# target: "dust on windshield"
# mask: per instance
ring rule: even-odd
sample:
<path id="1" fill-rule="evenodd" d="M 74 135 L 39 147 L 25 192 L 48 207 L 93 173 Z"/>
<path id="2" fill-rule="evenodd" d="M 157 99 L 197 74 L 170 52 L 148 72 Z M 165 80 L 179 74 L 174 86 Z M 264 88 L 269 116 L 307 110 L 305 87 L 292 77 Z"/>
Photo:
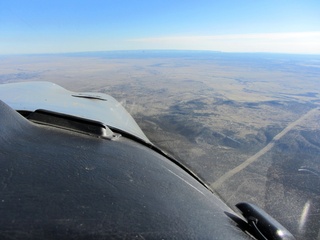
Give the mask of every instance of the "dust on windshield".
<path id="1" fill-rule="evenodd" d="M 132 115 L 147 136 L 153 143 L 174 156 L 190 168 L 200 177 L 233 209 L 235 204 L 242 201 L 254 203 L 268 212 L 298 238 L 315 239 L 319 237 L 320 223 L 320 121 L 320 86 L 319 82 L 320 70 L 320 57 L 316 55 L 266 54 L 238 54 L 203 51 L 124 51 L 120 52 L 109 52 L 55 55 L 11 56 L 0 58 L 1 66 L 0 83 L 22 81 L 49 81 L 54 82 L 72 91 L 106 93 L 116 98 Z"/>

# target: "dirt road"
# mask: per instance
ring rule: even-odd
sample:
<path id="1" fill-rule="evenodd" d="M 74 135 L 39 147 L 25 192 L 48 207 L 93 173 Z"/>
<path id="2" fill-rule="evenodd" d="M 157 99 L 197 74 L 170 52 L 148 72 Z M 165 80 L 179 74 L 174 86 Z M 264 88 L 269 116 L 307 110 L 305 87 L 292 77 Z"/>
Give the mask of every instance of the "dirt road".
<path id="1" fill-rule="evenodd" d="M 305 114 L 295 121 L 291 123 L 279 133 L 263 148 L 255 154 L 236 167 L 230 170 L 223 175 L 213 183 L 209 186 L 213 189 L 216 189 L 227 180 L 245 168 L 249 165 L 254 162 L 260 157 L 270 150 L 275 145 L 276 141 L 280 139 L 296 126 L 306 119 L 320 110 L 320 108 L 314 108 Z"/>

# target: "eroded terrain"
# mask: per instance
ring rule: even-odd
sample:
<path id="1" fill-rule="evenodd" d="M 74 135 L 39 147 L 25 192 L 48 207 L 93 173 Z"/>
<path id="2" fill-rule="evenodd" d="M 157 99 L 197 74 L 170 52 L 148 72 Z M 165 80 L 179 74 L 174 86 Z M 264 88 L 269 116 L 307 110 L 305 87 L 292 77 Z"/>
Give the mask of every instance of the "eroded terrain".
<path id="1" fill-rule="evenodd" d="M 301 223 L 301 214 L 309 200 L 310 216 L 319 221 L 319 217 L 320 159 L 320 134 L 319 129 L 320 109 L 320 56 L 305 56 L 261 54 L 228 54 L 204 52 L 167 52 L 134 52 L 20 56 L 0 57 L 0 83 L 23 81 L 52 81 L 72 91 L 92 91 L 110 94 L 123 104 L 132 115 L 152 142 L 182 161 L 201 177 L 231 206 L 240 201 L 253 202 L 270 212 L 297 236 L 307 236 L 311 239 L 316 238 L 320 227 L 307 221 Z M 292 213 L 283 217 L 283 211 Z"/>

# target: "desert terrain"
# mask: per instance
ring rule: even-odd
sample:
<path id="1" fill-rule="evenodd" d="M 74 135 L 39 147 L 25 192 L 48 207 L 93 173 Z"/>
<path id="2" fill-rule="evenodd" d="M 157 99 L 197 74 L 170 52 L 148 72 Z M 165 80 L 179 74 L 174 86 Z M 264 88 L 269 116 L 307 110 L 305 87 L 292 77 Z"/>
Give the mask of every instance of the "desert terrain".
<path id="1" fill-rule="evenodd" d="M 79 92 L 101 92 L 113 96 L 128 110 L 151 141 L 189 167 L 194 172 L 231 207 L 242 201 L 252 202 L 263 208 L 297 236 L 303 238 L 315 239 L 319 238 L 320 220 L 320 85 L 320 56 L 312 55 L 250 54 L 243 54 L 196 51 L 123 51 L 119 52 L 105 52 L 43 55 L 0 56 L 0 83 L 28 81 L 48 81 L 56 83 L 69 90 Z M 308 217 L 302 219 L 303 210 Z"/>

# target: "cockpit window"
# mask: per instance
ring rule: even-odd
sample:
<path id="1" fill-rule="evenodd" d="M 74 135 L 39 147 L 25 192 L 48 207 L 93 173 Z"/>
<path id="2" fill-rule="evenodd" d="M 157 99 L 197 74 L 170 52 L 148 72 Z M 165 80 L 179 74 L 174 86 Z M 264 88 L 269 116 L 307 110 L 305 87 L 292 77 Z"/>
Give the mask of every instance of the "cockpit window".
<path id="1" fill-rule="evenodd" d="M 320 129 L 320 1 L 278 1 L 272 0 L 265 2 L 239 1 L 127 1 L 5 1 L 0 4 L 0 84 L 17 82 L 46 81 L 58 84 L 74 93 L 72 98 L 81 101 L 86 100 L 103 105 L 111 102 L 103 97 L 107 94 L 118 100 L 133 117 L 143 131 L 132 132 L 172 155 L 199 177 L 229 206 L 237 212 L 236 204 L 243 201 L 254 203 L 276 219 L 298 239 L 320 239 Z M 49 101 L 61 101 L 64 105 L 76 109 L 79 105 L 53 97 Z M 127 122 L 126 116 L 113 120 L 114 124 Z M 117 108 L 111 108 L 106 112 L 102 111 L 102 119 Z M 24 116 L 30 115 L 28 109 L 20 109 Z M 89 111 L 83 113 L 86 117 L 91 115 Z M 12 96 L 12 102 L 20 96 Z"/>

